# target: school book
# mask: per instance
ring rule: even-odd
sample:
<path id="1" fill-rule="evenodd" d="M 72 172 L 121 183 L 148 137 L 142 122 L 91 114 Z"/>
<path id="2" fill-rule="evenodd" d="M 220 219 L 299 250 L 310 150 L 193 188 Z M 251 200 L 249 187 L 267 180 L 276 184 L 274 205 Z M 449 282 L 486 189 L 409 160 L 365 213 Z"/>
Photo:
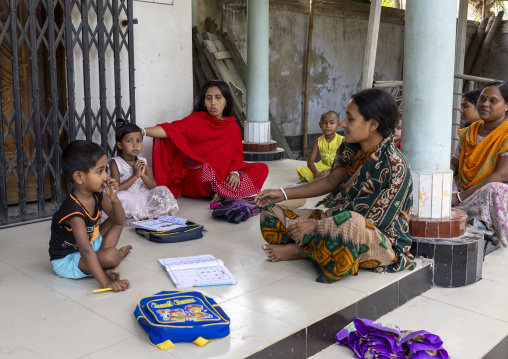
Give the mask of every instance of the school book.
<path id="1" fill-rule="evenodd" d="M 177 288 L 222 285 L 227 285 L 236 284 L 236 279 L 226 267 L 222 260 L 218 259 L 211 255 L 201 255 L 195 256 L 159 259 L 158 262 L 166 271 Z"/>
<path id="2" fill-rule="evenodd" d="M 178 217 L 172 216 L 162 216 L 157 219 L 146 220 L 138 221 L 131 222 L 130 226 L 137 228 L 145 229 L 149 231 L 159 232 L 166 231 L 187 226 L 189 224 L 198 223 L 190 220 Z M 204 230 L 208 229 L 204 226 L 202 226 Z"/>

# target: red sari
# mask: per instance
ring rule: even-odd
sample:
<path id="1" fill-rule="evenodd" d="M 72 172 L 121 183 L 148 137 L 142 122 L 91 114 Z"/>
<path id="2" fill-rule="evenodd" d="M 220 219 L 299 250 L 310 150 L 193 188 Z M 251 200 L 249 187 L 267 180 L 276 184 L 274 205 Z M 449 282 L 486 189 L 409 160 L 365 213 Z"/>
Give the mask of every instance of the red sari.
<path id="1" fill-rule="evenodd" d="M 153 172 L 157 185 L 163 185 L 168 187 L 176 199 L 182 194 L 188 197 L 195 198 L 208 197 L 216 193 L 222 197 L 231 197 L 238 198 L 258 194 L 268 174 L 268 167 L 262 163 L 249 164 L 243 161 L 243 148 L 240 130 L 234 117 L 229 117 L 221 120 L 205 112 L 195 112 L 180 121 L 158 124 L 167 132 L 168 138 L 154 138 L 153 149 Z M 226 178 L 233 171 L 238 171 L 241 183 L 237 189 L 233 188 L 227 183 Z"/>

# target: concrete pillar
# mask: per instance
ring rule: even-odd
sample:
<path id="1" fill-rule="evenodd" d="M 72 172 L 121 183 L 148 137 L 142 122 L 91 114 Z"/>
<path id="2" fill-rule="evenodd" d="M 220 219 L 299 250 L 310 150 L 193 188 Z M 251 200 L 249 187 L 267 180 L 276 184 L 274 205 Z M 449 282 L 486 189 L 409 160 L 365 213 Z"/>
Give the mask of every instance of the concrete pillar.
<path id="1" fill-rule="evenodd" d="M 457 29 L 456 31 L 457 35 L 455 51 L 455 74 L 464 74 L 464 67 L 466 51 L 467 25 L 468 0 L 459 0 L 458 12 Z M 463 86 L 463 81 L 460 79 L 455 79 L 454 81 L 453 120 L 451 150 L 452 154 L 458 142 L 458 138 L 457 129 L 460 128 L 460 115 L 461 97 Z"/>
<path id="2" fill-rule="evenodd" d="M 245 125 L 244 134 L 245 142 L 250 143 L 266 143 L 271 140 L 270 133 L 269 110 L 269 0 L 248 0 L 247 6 L 248 26 L 247 49 L 247 121 Z"/>
<path id="3" fill-rule="evenodd" d="M 427 0 L 406 0 L 406 20 L 404 49 L 403 127 L 402 149 L 409 160 L 413 174 L 414 198 L 414 215 L 426 218 L 450 218 L 451 210 L 452 173 L 449 168 L 450 158 L 454 73 L 457 1 Z"/>

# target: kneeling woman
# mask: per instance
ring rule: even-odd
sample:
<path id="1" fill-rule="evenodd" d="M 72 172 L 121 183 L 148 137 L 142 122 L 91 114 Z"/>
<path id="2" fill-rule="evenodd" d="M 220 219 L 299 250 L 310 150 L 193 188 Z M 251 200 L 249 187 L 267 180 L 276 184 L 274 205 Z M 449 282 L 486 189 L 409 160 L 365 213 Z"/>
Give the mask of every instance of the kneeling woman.
<path id="1" fill-rule="evenodd" d="M 354 95 L 346 109 L 347 118 L 341 123 L 346 137 L 338 150 L 330 174 L 304 185 L 285 189 L 264 190 L 257 197 L 257 204 L 263 207 L 261 222 L 262 235 L 269 244 L 262 246 L 270 261 L 310 258 L 318 273 L 317 281 L 329 283 L 337 281 L 349 275 L 355 275 L 360 267 L 381 272 L 385 270 L 391 272 L 414 268 L 413 258 L 409 252 L 411 241 L 409 233 L 409 223 L 412 207 L 412 178 L 407 158 L 393 145 L 393 133 L 399 118 L 398 110 L 394 100 L 387 92 L 377 89 L 367 89 Z M 331 192 L 322 202 L 331 208 L 326 211 L 315 209 L 299 210 L 272 204 L 284 200 L 319 196 Z"/>

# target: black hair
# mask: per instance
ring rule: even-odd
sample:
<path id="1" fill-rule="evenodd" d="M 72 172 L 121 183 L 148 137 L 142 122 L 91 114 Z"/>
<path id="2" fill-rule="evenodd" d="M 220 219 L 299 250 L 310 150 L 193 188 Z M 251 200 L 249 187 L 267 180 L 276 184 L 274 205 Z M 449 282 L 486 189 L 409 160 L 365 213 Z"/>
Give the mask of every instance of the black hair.
<path id="1" fill-rule="evenodd" d="M 208 112 L 205 106 L 205 98 L 207 90 L 211 87 L 217 86 L 226 100 L 226 105 L 223 111 L 223 117 L 228 117 L 232 116 L 233 112 L 233 100 L 230 88 L 224 81 L 218 80 L 211 80 L 204 83 L 201 89 L 200 93 L 198 97 L 198 102 L 194 106 L 193 112 L 200 112 L 198 111 Z"/>
<path id="2" fill-rule="evenodd" d="M 320 123 L 322 121 L 325 116 L 332 115 L 332 114 L 336 116 L 338 122 L 340 122 L 340 118 L 338 113 L 336 111 L 330 110 L 325 112 L 321 115 L 320 119 Z"/>
<path id="3" fill-rule="evenodd" d="M 73 174 L 77 171 L 88 173 L 90 169 L 94 167 L 96 164 L 106 153 L 103 147 L 96 143 L 82 140 L 75 140 L 68 144 L 63 151 L 62 156 L 62 170 L 64 175 L 73 183 Z"/>
<path id="4" fill-rule="evenodd" d="M 483 86 L 482 91 L 488 87 L 493 86 L 494 86 L 498 87 L 501 94 L 504 99 L 505 102 L 508 103 L 508 82 L 500 80 L 494 80 L 484 85 L 484 88 Z"/>
<path id="5" fill-rule="evenodd" d="M 492 86 L 496 86 L 499 90 L 506 104 L 507 102 L 508 104 L 508 82 L 500 80 L 495 80 L 490 82 L 489 82 L 482 87 L 482 92 L 488 87 Z M 507 118 L 508 116 L 508 111 L 505 111 L 505 118 Z"/>
<path id="6" fill-rule="evenodd" d="M 475 107 L 476 109 L 477 105 L 478 99 L 482 91 L 482 89 L 475 89 L 467 92 L 462 95 L 462 100 L 468 101 L 468 102 L 472 103 Z"/>
<path id="7" fill-rule="evenodd" d="M 351 99 L 358 107 L 360 113 L 364 118 L 364 120 L 374 119 L 379 124 L 377 130 L 383 137 L 386 137 L 393 133 L 399 120 L 399 111 L 396 103 L 393 97 L 387 92 L 381 89 L 375 88 L 369 88 L 361 91 L 353 95 Z"/>
<path id="8" fill-rule="evenodd" d="M 116 129 L 115 136 L 116 142 L 121 142 L 124 136 L 130 133 L 133 133 L 138 132 L 142 133 L 141 129 L 136 124 L 130 123 L 125 120 L 121 118 L 120 118 L 116 120 Z"/>

